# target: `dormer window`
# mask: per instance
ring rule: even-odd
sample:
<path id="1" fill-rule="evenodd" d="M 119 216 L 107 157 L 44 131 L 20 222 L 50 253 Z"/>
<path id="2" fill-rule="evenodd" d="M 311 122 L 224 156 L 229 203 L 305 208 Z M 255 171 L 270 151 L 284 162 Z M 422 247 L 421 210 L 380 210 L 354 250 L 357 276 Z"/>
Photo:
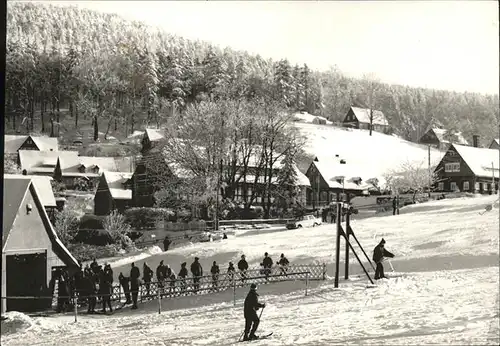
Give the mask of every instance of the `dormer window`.
<path id="1" fill-rule="evenodd" d="M 92 168 L 93 173 L 99 173 L 99 165 L 98 167 L 97 165 Z"/>
<path id="2" fill-rule="evenodd" d="M 78 169 L 80 173 L 84 173 L 86 172 L 86 168 L 85 165 L 82 164 Z"/>

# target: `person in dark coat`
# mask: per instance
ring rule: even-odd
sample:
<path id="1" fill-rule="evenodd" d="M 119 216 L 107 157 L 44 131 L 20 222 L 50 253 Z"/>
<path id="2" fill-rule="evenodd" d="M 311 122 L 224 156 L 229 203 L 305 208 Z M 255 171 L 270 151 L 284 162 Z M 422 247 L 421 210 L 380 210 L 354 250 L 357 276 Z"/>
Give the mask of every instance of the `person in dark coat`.
<path id="1" fill-rule="evenodd" d="M 146 262 L 144 262 L 143 267 L 143 277 L 144 283 L 146 290 L 146 296 L 149 296 L 150 294 L 150 284 L 154 273 L 153 273 L 152 269 L 148 266 Z"/>
<path id="2" fill-rule="evenodd" d="M 213 289 L 216 290 L 218 286 L 218 279 L 220 272 L 219 266 L 216 263 L 216 261 L 214 261 L 212 267 L 211 266 L 212 281 Z"/>
<path id="3" fill-rule="evenodd" d="M 134 262 L 133 264 L 132 262 L 131 267 L 132 267 L 130 273 L 130 280 L 133 304 L 132 309 L 138 309 L 137 304 L 139 288 L 139 283 L 140 273 L 139 268 L 136 267 Z"/>
<path id="4" fill-rule="evenodd" d="M 322 208 L 322 221 L 323 223 L 327 223 L 327 219 L 328 211 L 325 207 L 323 210 Z"/>
<path id="5" fill-rule="evenodd" d="M 88 297 L 88 311 L 86 312 L 90 313 L 88 314 L 95 313 L 95 309 L 97 301 L 97 297 L 96 296 L 97 292 L 96 287 L 96 274 L 92 273 L 88 273 L 90 274 L 86 276 L 86 294 Z"/>
<path id="6" fill-rule="evenodd" d="M 245 281 L 247 277 L 246 272 L 248 269 L 248 264 L 246 260 L 245 255 L 241 255 L 241 258 L 237 265 L 240 272 L 242 282 L 246 282 Z"/>
<path id="7" fill-rule="evenodd" d="M 235 270 L 234 266 L 232 262 L 229 262 L 227 272 L 227 276 L 231 285 L 232 285 L 234 280 Z"/>
<path id="8" fill-rule="evenodd" d="M 399 199 L 396 197 L 394 197 L 392 203 L 393 211 L 393 215 L 396 215 L 396 213 L 400 214 L 399 213 L 398 209 Z"/>
<path id="9" fill-rule="evenodd" d="M 334 224 L 336 223 L 337 210 L 337 206 L 335 203 L 331 208 L 331 214 L 330 212 L 331 219 L 331 223 Z"/>
<path id="10" fill-rule="evenodd" d="M 102 272 L 101 277 L 101 284 L 100 286 L 102 290 L 102 312 L 106 312 L 106 305 L 108 305 L 110 313 L 111 311 L 112 313 L 111 298 L 112 293 L 113 287 L 112 289 L 113 279 L 113 272 L 110 265 L 108 264 L 107 264 Z"/>
<path id="11" fill-rule="evenodd" d="M 165 253 L 167 250 L 168 252 L 169 247 L 171 244 L 172 243 L 168 236 L 166 236 L 163 242 L 164 248 Z"/>
<path id="12" fill-rule="evenodd" d="M 194 261 L 191 265 L 190 269 L 193 276 L 193 288 L 196 294 L 198 292 L 200 284 L 199 285 L 200 279 L 200 277 L 203 276 L 203 270 L 198 257 L 197 258 L 196 256 Z"/>
<path id="13" fill-rule="evenodd" d="M 164 262 L 165 261 L 161 260 L 159 265 L 157 266 L 156 271 L 156 276 L 158 284 L 158 288 L 161 290 L 164 286 L 164 281 L 166 278 L 165 274 L 166 274 L 164 263 Z"/>
<path id="14" fill-rule="evenodd" d="M 266 277 L 270 275 L 272 270 L 271 270 L 273 263 L 272 258 L 269 257 L 267 251 L 264 256 L 263 263 L 262 261 L 261 265 L 264 269 L 263 272 Z"/>
<path id="15" fill-rule="evenodd" d="M 228 239 L 227 234 L 225 233 L 223 233 L 223 238 L 221 239 Z"/>
<path id="16" fill-rule="evenodd" d="M 181 280 L 181 292 L 184 293 L 185 293 L 186 289 L 186 278 L 188 274 L 187 267 L 186 269 L 187 264 L 188 263 L 184 262 L 181 264 L 181 268 L 178 274 L 178 276 Z"/>
<path id="17" fill-rule="evenodd" d="M 126 302 L 123 304 L 131 304 L 132 302 L 130 294 L 130 287 L 129 282 L 130 284 L 130 280 L 129 278 L 124 276 L 122 272 L 120 272 L 119 277 L 119 282 L 122 287 L 126 298 Z"/>
<path id="18" fill-rule="evenodd" d="M 249 291 L 244 302 L 244 314 L 245 322 L 244 337 L 244 341 L 259 339 L 255 334 L 260 322 L 257 312 L 258 308 L 265 308 L 265 303 L 260 303 L 258 300 L 258 295 L 256 291 L 257 287 L 256 285 L 252 283 Z"/>
<path id="19" fill-rule="evenodd" d="M 382 237 L 382 239 L 378 245 L 374 248 L 373 252 L 373 256 L 372 258 L 376 264 L 375 279 L 376 280 L 380 279 L 381 278 L 385 278 L 383 265 L 382 264 L 384 257 L 389 257 L 393 259 L 394 255 L 385 249 L 385 241 Z"/>
<path id="20" fill-rule="evenodd" d="M 90 264 L 90 268 L 94 274 L 96 274 L 100 271 L 98 269 L 99 267 L 99 266 L 95 258 L 94 258 L 92 263 Z"/>
<path id="21" fill-rule="evenodd" d="M 282 274 L 285 275 L 286 275 L 287 268 L 289 264 L 289 262 L 287 258 L 285 257 L 283 253 L 282 253 L 280 257 L 280 259 L 277 263 L 278 266 L 279 264 Z"/>

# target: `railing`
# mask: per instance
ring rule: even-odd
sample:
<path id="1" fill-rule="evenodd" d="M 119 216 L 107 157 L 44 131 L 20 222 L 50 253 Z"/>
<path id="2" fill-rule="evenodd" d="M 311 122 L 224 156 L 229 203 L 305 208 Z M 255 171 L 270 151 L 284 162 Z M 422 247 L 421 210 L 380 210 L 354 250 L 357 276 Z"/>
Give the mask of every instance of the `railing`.
<path id="1" fill-rule="evenodd" d="M 207 294 L 226 291 L 232 289 L 234 305 L 236 305 L 236 289 L 253 283 L 264 284 L 276 282 L 297 281 L 305 281 L 305 295 L 308 295 L 309 281 L 326 280 L 326 264 L 320 265 L 295 265 L 282 268 L 278 266 L 270 269 L 251 269 L 244 272 L 237 271 L 232 274 L 224 273 L 214 276 L 210 275 L 196 278 L 192 277 L 184 280 L 180 279 L 170 281 L 143 283 L 139 284 L 138 301 L 143 302 L 157 299 L 158 305 L 158 312 L 161 313 L 161 303 L 163 298 L 173 298 L 192 295 Z M 94 297 L 98 299 L 109 296 L 111 301 L 121 302 L 126 296 L 120 285 L 113 285 L 111 294 L 97 294 L 88 295 L 81 291 L 74 291 L 71 296 L 48 297 L 36 296 L 10 296 L 0 298 L 4 300 L 27 300 L 53 300 L 53 305 L 72 307 L 74 314 L 75 322 L 77 322 L 78 308 L 87 305 L 88 298 Z"/>
<path id="2" fill-rule="evenodd" d="M 326 265 L 295 265 L 284 268 L 276 267 L 266 270 L 262 268 L 256 269 L 250 269 L 243 273 L 237 270 L 233 275 L 226 273 L 221 273 L 214 278 L 212 275 L 201 276 L 197 278 L 191 277 L 185 279 L 167 280 L 161 282 L 153 281 L 149 283 L 143 282 L 139 285 L 138 300 L 141 302 L 157 298 L 158 294 L 163 298 L 173 298 L 183 296 L 195 295 L 219 292 L 253 283 L 258 284 L 264 284 L 276 282 L 293 281 L 312 281 L 325 280 L 326 276 Z M 120 284 L 114 284 L 111 296 L 111 301 L 122 301 L 125 297 L 125 293 Z"/>

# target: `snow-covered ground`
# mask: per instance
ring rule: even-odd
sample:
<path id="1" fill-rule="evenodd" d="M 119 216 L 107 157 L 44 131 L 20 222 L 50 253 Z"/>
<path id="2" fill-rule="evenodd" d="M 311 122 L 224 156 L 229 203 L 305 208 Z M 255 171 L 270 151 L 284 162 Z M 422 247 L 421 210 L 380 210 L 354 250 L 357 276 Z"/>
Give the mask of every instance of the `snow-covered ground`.
<path id="1" fill-rule="evenodd" d="M 385 264 L 386 273 L 395 278 L 380 281 L 375 288 L 366 288 L 367 280 L 351 255 L 351 280 L 345 281 L 342 274 L 339 288 L 335 290 L 332 278 L 310 284 L 309 294 L 305 297 L 304 282 L 280 283 L 259 286 L 259 291 L 267 306 L 263 313 L 260 332 L 274 331 L 273 337 L 254 343 L 264 345 L 392 344 L 396 345 L 435 344 L 499 344 L 499 237 L 498 206 L 483 215 L 478 214 L 498 196 L 444 200 L 406 207 L 401 215 L 372 218 L 353 222 L 352 227 L 370 257 L 373 248 L 383 236 L 387 242 L 385 246 L 397 256 L 392 261 L 395 273 Z M 156 301 L 141 305 L 139 310 L 121 310 L 110 316 L 82 314 L 75 325 L 72 314 L 41 318 L 30 318 L 14 313 L 6 335 L 2 321 L 2 345 L 234 345 L 243 329 L 242 307 L 247 288 L 239 288 L 235 307 L 232 301 L 232 292 L 162 301 L 163 314 L 158 314 Z M 204 268 L 215 259 L 225 268 L 229 260 L 237 260 L 243 251 L 252 265 L 258 263 L 266 250 L 275 259 L 283 251 L 292 263 L 327 262 L 329 275 L 333 276 L 334 268 L 335 232 L 332 224 L 317 227 L 235 237 L 223 242 L 199 243 L 151 256 L 148 262 L 162 258 L 180 261 L 182 257 L 190 263 L 194 256 L 202 257 Z"/>
<path id="2" fill-rule="evenodd" d="M 410 142 L 396 136 L 387 135 L 374 131 L 369 137 L 369 131 L 343 128 L 332 126 L 297 122 L 293 124 L 305 138 L 305 151 L 313 156 L 333 157 L 338 154 L 340 158 L 345 159 L 347 163 L 359 167 L 364 176 L 370 176 L 370 178 L 377 178 L 383 183 L 383 175 L 391 170 L 398 170 L 402 164 L 409 162 L 427 167 L 428 161 L 428 150 L 427 146 Z M 444 153 L 431 147 L 431 164 L 435 165 L 439 163 Z"/>

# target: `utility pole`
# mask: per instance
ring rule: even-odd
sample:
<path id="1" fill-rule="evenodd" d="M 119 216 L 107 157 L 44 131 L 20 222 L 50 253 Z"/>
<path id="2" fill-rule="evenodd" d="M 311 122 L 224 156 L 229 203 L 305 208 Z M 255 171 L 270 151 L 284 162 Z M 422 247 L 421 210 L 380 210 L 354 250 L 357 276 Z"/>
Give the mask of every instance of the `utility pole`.
<path id="1" fill-rule="evenodd" d="M 431 196 L 431 186 L 432 182 L 431 175 L 431 157 L 430 159 L 431 151 L 431 147 L 432 146 L 428 145 L 428 177 L 429 181 L 428 192 L 428 197 L 430 200 Z"/>
<path id="2" fill-rule="evenodd" d="M 492 183 L 491 188 L 492 194 L 496 194 L 495 181 L 495 177 L 494 162 L 490 163 L 492 164 Z"/>

